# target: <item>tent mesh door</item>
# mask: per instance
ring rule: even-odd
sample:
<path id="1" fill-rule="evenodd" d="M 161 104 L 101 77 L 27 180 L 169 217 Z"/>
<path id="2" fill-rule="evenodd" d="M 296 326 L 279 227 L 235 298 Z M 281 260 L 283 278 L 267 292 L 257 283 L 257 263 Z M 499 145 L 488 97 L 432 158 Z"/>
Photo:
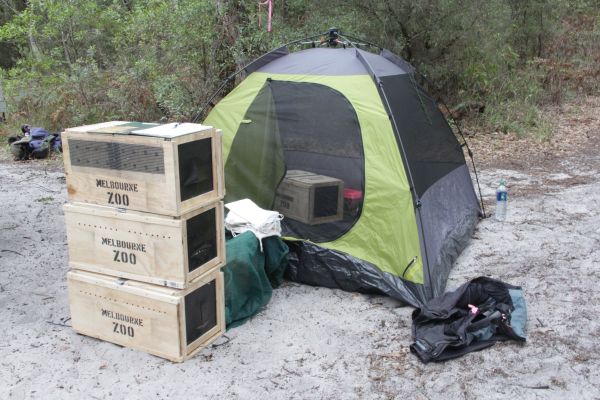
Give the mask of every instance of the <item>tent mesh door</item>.
<path id="1" fill-rule="evenodd" d="M 248 197 L 263 208 L 279 210 L 286 217 L 283 221 L 283 235 L 319 242 L 333 241 L 349 230 L 359 218 L 364 194 L 364 157 L 361 130 L 355 110 L 349 101 L 339 92 L 325 85 L 273 80 L 267 81 L 246 113 L 233 141 L 225 168 L 227 192 L 226 202 Z"/>

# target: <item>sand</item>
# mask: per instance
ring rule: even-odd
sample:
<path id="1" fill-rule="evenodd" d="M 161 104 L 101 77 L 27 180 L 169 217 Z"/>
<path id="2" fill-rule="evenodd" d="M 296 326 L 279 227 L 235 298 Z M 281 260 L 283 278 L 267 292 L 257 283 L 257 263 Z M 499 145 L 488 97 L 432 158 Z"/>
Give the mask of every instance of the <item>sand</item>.
<path id="1" fill-rule="evenodd" d="M 600 289 L 600 215 L 600 158 L 595 150 L 585 154 L 565 156 L 543 166 L 527 165 L 515 169 L 485 165 L 480 177 L 488 210 L 499 178 L 507 179 L 511 196 L 507 222 L 500 223 L 491 218 L 481 221 L 468 247 L 458 259 L 449 279 L 449 289 L 478 276 L 491 276 L 523 287 L 529 308 L 528 341 L 524 345 L 508 342 L 444 363 L 423 364 L 407 350 L 411 342 L 411 308 L 381 296 L 363 295 L 290 283 L 275 291 L 269 306 L 247 323 L 230 331 L 209 348 L 184 364 L 175 364 L 147 354 L 76 334 L 70 327 L 66 285 L 67 251 L 62 204 L 67 202 L 63 170 L 38 163 L 0 162 L 0 306 L 0 398 L 5 399 L 164 399 L 218 398 L 223 399 L 379 399 L 564 398 L 600 399 Z"/>

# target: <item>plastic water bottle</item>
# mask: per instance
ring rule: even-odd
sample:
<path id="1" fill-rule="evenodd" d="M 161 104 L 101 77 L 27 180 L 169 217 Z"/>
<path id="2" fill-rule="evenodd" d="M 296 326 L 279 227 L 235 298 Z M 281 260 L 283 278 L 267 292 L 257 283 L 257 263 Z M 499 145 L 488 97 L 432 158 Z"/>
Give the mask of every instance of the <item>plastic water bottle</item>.
<path id="1" fill-rule="evenodd" d="M 508 194 L 505 180 L 501 180 L 499 186 L 496 191 L 496 201 L 497 199 L 495 217 L 497 221 L 503 221 L 506 219 L 507 207 Z"/>

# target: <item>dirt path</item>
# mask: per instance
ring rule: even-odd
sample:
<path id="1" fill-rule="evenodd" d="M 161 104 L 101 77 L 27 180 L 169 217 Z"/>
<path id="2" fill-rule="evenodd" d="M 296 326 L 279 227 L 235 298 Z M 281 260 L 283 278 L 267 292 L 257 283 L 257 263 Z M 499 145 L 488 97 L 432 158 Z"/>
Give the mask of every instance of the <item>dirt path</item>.
<path id="1" fill-rule="evenodd" d="M 423 365 L 409 353 L 411 309 L 386 298 L 291 284 L 277 290 L 267 309 L 243 326 L 227 332 L 226 337 L 185 364 L 174 364 L 146 354 L 75 334 L 69 327 L 66 289 L 67 249 L 61 205 L 66 201 L 64 174 L 58 169 L 8 163 L 0 164 L 0 297 L 0 398 L 97 399 L 213 398 L 254 399 L 356 398 L 361 399 L 413 398 L 418 399 L 453 398 L 565 398 L 600 399 L 600 291 L 596 288 L 600 277 L 600 178 L 600 128 L 595 115 L 600 117 L 599 101 L 587 105 L 591 116 L 581 117 L 571 126 L 588 135 L 576 152 L 566 151 L 562 157 L 535 159 L 484 159 L 481 180 L 486 203 L 491 204 L 497 181 L 502 177 L 509 180 L 511 195 L 508 220 L 501 224 L 490 218 L 481 222 L 472 241 L 455 265 L 448 286 L 452 288 L 476 276 L 487 275 L 523 286 L 529 306 L 528 342 L 523 346 L 507 342 L 447 363 Z M 567 115 L 557 114 L 557 118 L 571 121 Z M 571 129 L 559 123 L 559 129 Z M 482 143 L 474 141 L 475 150 Z"/>

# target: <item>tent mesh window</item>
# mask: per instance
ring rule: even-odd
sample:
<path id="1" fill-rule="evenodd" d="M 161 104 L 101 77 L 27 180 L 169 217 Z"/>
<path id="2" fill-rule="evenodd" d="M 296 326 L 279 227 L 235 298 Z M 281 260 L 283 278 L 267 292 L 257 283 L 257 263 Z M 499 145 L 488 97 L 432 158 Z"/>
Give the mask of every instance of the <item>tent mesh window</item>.
<path id="1" fill-rule="evenodd" d="M 416 193 L 420 197 L 436 182 L 447 175 L 455 169 L 465 164 L 462 148 L 438 107 L 436 102 L 418 85 L 409 74 L 382 77 L 381 79 L 385 88 L 385 92 L 389 100 L 392 114 L 399 123 L 399 134 L 406 149 L 407 162 L 413 177 Z"/>
<path id="2" fill-rule="evenodd" d="M 248 109 L 232 144 L 225 168 L 227 191 L 226 202 L 248 197 L 263 208 L 279 210 L 286 217 L 283 221 L 283 234 L 316 242 L 325 242 L 337 239 L 349 230 L 359 218 L 364 194 L 364 157 L 361 130 L 355 110 L 347 99 L 339 92 L 325 85 L 274 80 L 268 79 Z M 281 203 L 294 203 L 293 212 L 281 208 Z"/>

